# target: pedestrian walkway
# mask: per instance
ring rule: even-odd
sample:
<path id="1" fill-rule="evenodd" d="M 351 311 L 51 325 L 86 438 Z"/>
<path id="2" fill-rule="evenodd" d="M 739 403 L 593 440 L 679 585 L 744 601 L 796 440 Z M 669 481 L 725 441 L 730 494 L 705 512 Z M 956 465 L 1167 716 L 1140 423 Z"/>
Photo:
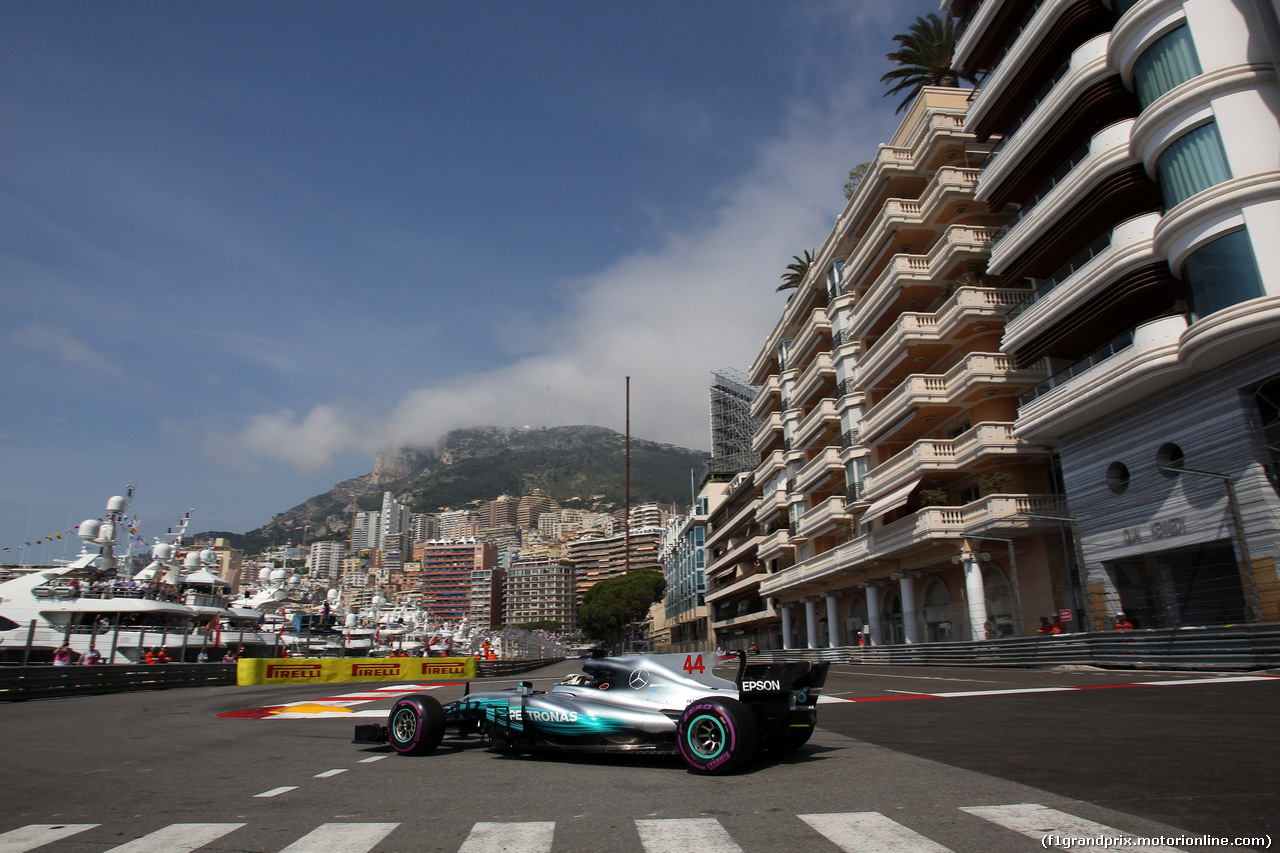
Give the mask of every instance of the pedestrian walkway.
<path id="1" fill-rule="evenodd" d="M 1032 840 L 1037 849 L 1122 849 L 1139 853 L 1181 853 L 1176 841 L 1198 850 L 1217 848 L 1201 846 L 1205 839 L 1193 837 L 1147 839 L 1037 803 L 962 808 L 957 811 L 985 821 L 985 831 L 971 833 L 972 845 L 950 848 L 878 812 L 860 812 L 795 815 L 794 840 L 807 853 L 981 853 L 1007 847 L 1018 835 Z M 717 818 L 704 817 L 680 819 L 635 819 L 635 836 L 604 839 L 598 849 L 603 852 L 640 850 L 649 853 L 778 853 L 776 845 L 734 838 Z M 557 853 L 554 821 L 476 822 L 456 853 Z M 401 827 L 401 823 L 325 823 L 278 851 L 282 853 L 369 853 Z M 105 853 L 191 853 L 243 827 L 244 823 L 173 824 L 115 847 L 93 846 Z M 0 834 L 0 853 L 29 853 L 97 828 L 99 824 L 33 824 Z M 222 843 L 217 849 L 233 849 Z"/>

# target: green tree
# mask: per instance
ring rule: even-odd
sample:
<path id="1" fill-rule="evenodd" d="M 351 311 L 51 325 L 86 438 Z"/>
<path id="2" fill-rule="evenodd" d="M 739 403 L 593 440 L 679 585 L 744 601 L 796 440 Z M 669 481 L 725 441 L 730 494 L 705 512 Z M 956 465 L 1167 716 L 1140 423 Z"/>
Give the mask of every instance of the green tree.
<path id="1" fill-rule="evenodd" d="M 594 584 L 584 595 L 579 612 L 579 626 L 587 637 L 604 641 L 612 645 L 620 644 L 627 639 L 629 626 L 645 617 L 651 605 L 662 599 L 667 584 L 661 572 L 648 569 L 641 569 Z"/>
<path id="2" fill-rule="evenodd" d="M 798 289 L 805 278 L 813 262 L 814 258 L 811 250 L 805 250 L 804 256 L 793 255 L 794 263 L 787 265 L 788 272 L 781 275 L 783 284 L 776 288 L 776 292 L 789 289 Z"/>
<path id="3" fill-rule="evenodd" d="M 895 112 L 900 112 L 906 108 L 923 87 L 928 85 L 958 87 L 962 80 L 973 84 L 974 78 L 952 68 L 956 39 L 954 24 L 950 17 L 942 18 L 937 13 L 931 13 L 926 17 L 918 17 L 907 32 L 893 36 L 899 48 L 886 57 L 900 66 L 883 75 L 880 82 L 896 84 L 885 93 L 886 97 L 905 90 L 907 95 Z"/>
<path id="4" fill-rule="evenodd" d="M 844 197 L 849 200 L 856 191 L 872 164 L 871 160 L 858 164 L 849 171 L 848 178 L 844 186 Z"/>

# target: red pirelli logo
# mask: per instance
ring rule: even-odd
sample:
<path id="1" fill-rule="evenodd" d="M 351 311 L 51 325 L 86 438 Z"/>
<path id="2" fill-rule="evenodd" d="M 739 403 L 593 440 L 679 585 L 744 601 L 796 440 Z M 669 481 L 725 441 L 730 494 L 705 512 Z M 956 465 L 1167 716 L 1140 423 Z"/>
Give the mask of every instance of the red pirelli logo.
<path id="1" fill-rule="evenodd" d="M 353 664 L 351 675 L 354 677 L 369 677 L 398 676 L 400 673 L 400 664 L 382 664 L 378 665 L 364 664 Z"/>
<path id="2" fill-rule="evenodd" d="M 323 668 L 321 664 L 267 664 L 265 678 L 321 678 Z"/>
<path id="3" fill-rule="evenodd" d="M 465 662 L 459 661 L 455 662 L 439 662 L 435 663 L 423 662 L 421 672 L 422 675 L 438 675 L 461 676 L 465 675 Z"/>

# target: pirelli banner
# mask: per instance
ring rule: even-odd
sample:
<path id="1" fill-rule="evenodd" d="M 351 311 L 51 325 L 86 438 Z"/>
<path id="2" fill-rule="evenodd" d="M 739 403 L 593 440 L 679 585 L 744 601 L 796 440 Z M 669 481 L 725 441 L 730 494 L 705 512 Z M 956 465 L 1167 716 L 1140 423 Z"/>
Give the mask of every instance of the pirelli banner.
<path id="1" fill-rule="evenodd" d="M 476 678 L 476 660 L 473 656 L 447 658 L 246 658 L 238 660 L 237 683 L 241 685 L 325 683 L 338 682 L 407 682 L 467 679 Z"/>

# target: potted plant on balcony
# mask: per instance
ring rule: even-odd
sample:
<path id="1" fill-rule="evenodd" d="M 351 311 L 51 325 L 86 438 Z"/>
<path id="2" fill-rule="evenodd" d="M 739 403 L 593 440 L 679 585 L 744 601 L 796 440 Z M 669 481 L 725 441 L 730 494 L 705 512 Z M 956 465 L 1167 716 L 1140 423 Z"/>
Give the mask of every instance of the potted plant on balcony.
<path id="1" fill-rule="evenodd" d="M 997 494 L 1004 492 L 1009 485 L 1012 479 L 1012 475 L 1006 471 L 995 471 L 982 475 L 978 479 L 979 487 L 984 495 Z"/>
<path id="2" fill-rule="evenodd" d="M 919 493 L 919 499 L 921 507 L 938 506 L 945 506 L 949 505 L 949 497 L 947 491 L 939 487 L 931 487 L 922 489 Z"/>

